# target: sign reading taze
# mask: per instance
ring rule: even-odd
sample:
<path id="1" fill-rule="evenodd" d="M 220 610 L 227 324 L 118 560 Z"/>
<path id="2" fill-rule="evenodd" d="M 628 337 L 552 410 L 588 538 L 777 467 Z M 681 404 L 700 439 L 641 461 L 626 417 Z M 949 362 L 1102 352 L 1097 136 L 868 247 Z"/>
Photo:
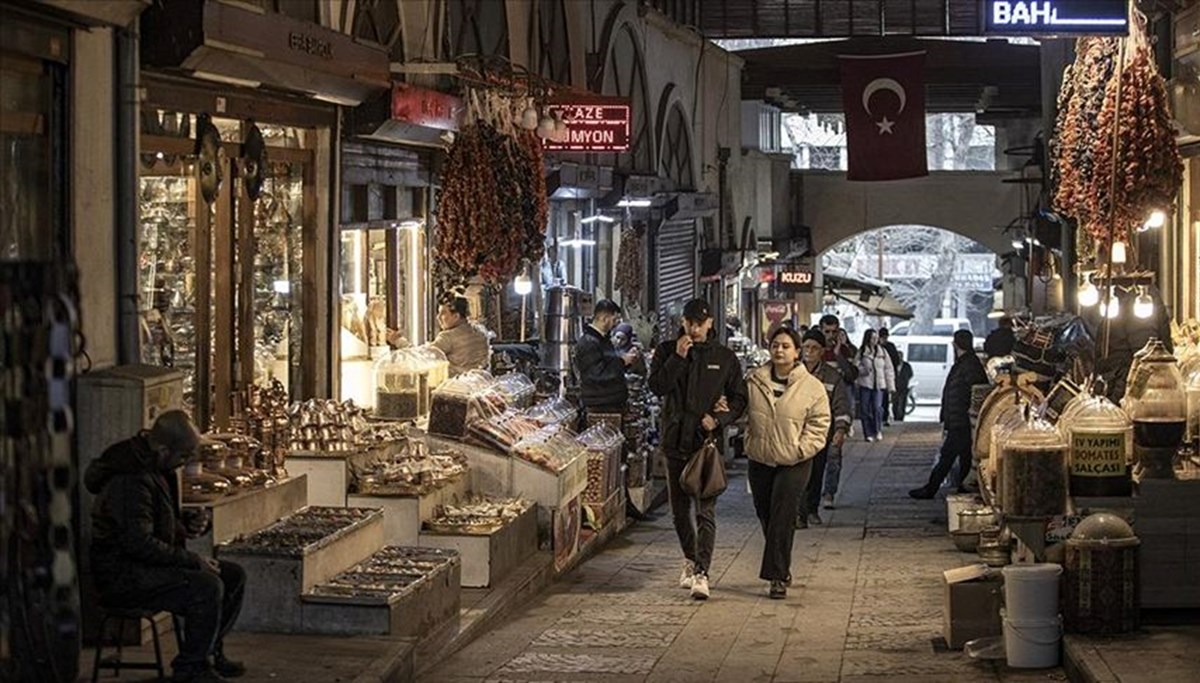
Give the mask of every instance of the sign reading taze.
<path id="1" fill-rule="evenodd" d="M 598 152 L 618 152 L 627 150 L 630 145 L 631 110 L 628 98 L 586 96 L 553 100 L 546 105 L 547 113 L 553 116 L 561 114 L 569 135 L 562 141 L 545 140 L 544 148 L 548 150 Z"/>
<path id="2" fill-rule="evenodd" d="M 984 35 L 1052 35 L 1071 36 L 1094 35 L 1124 35 L 1128 33 L 1128 0 L 984 0 Z"/>

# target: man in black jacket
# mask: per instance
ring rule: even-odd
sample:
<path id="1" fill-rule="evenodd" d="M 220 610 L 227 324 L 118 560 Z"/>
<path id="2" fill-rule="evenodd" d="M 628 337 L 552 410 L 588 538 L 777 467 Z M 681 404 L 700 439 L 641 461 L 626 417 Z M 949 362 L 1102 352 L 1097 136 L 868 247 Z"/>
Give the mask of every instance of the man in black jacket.
<path id="1" fill-rule="evenodd" d="M 628 399 L 628 393 L 625 377 L 626 368 L 636 360 L 638 351 L 631 350 L 622 355 L 616 351 L 609 337 L 610 332 L 620 321 L 621 308 L 613 301 L 605 299 L 595 303 L 593 320 L 585 328 L 575 347 L 574 364 L 579 381 L 581 402 L 586 410 L 607 413 L 624 413 Z"/>
<path id="2" fill-rule="evenodd" d="M 184 617 L 184 632 L 180 652 L 172 663 L 175 682 L 213 683 L 243 675 L 245 667 L 224 657 L 223 639 L 240 613 L 246 575 L 239 565 L 207 558 L 184 549 L 184 537 L 201 533 L 208 522 L 201 515 L 182 519 L 175 513 L 179 508 L 179 494 L 174 471 L 193 455 L 202 440 L 186 414 L 177 410 L 163 413 L 149 430 L 109 447 L 85 472 L 85 485 L 95 496 L 92 517 L 93 536 L 90 549 L 94 577 L 101 604 L 113 608 L 139 608 L 167 612 Z"/>
<path id="3" fill-rule="evenodd" d="M 943 390 L 940 419 L 944 427 L 944 438 L 938 460 L 931 473 L 927 485 L 909 491 L 910 496 L 917 499 L 930 499 L 936 494 L 957 458 L 959 464 L 958 485 L 960 489 L 970 470 L 972 459 L 971 427 L 969 415 L 973 385 L 988 383 L 986 371 L 973 350 L 973 334 L 966 330 L 959 330 L 954 333 L 953 342 L 956 359 L 947 377 Z"/>
<path id="4" fill-rule="evenodd" d="M 989 359 L 996 357 L 1011 355 L 1015 344 L 1014 320 L 1008 316 L 1003 316 L 998 321 L 998 327 L 987 335 L 984 344 L 984 351 Z"/>
<path id="5" fill-rule="evenodd" d="M 682 491 L 679 478 L 692 454 L 703 445 L 706 434 L 717 433 L 740 417 L 747 406 L 748 394 L 739 360 L 731 350 L 714 340 L 712 333 L 713 319 L 708 302 L 703 299 L 693 299 L 684 306 L 681 335 L 675 340 L 662 343 L 656 349 L 648 382 L 651 390 L 664 399 L 662 418 L 663 435 L 662 447 L 667 460 L 669 498 L 675 527 L 686 559 L 680 579 L 680 587 L 690 589 L 693 598 L 703 600 L 709 596 L 708 575 L 715 542 L 715 498 L 695 501 L 696 509 L 694 524 L 691 510 L 693 499 Z"/>

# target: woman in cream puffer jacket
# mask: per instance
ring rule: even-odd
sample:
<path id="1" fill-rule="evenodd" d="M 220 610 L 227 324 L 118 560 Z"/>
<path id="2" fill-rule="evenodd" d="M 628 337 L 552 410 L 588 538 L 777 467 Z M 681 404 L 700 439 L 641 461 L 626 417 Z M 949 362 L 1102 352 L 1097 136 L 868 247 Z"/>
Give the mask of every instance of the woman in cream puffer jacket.
<path id="1" fill-rule="evenodd" d="M 825 447 L 831 420 L 831 411 L 824 385 L 800 363 L 800 336 L 790 328 L 780 328 L 770 339 L 771 363 L 754 370 L 747 381 L 749 397 L 745 451 L 750 460 L 748 476 L 756 512 L 762 526 L 766 542 L 759 577 L 771 582 L 769 597 L 779 600 L 786 596 L 786 586 L 790 581 L 790 564 L 795 521 L 812 467 L 812 459 Z"/>

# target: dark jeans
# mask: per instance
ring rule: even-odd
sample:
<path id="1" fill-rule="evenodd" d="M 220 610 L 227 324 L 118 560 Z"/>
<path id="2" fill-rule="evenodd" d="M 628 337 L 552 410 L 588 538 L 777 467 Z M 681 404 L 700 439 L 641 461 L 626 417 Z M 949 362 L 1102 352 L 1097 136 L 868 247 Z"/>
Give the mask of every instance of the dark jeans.
<path id="1" fill-rule="evenodd" d="M 223 639 L 235 622 L 241 610 L 246 577 L 243 569 L 238 564 L 220 561 L 220 576 L 206 570 L 178 570 L 178 578 L 162 585 L 139 591 L 128 598 L 132 606 L 159 611 L 166 611 L 184 619 L 184 631 L 179 654 L 171 663 L 175 673 L 190 672 L 206 668 L 210 654 L 221 651 Z"/>
<path id="2" fill-rule="evenodd" d="M 863 427 L 865 438 L 882 435 L 882 398 L 883 390 L 866 388 L 858 386 L 859 412 Z"/>
<path id="3" fill-rule="evenodd" d="M 715 544 L 716 528 L 715 516 L 716 498 L 701 500 L 692 497 L 683 492 L 679 482 L 687 461 L 677 454 L 667 454 L 667 478 L 669 498 L 674 524 L 685 558 L 693 564 L 697 573 L 707 574 L 711 564 Z M 692 510 L 695 503 L 695 517 L 693 521 Z"/>
<path id="4" fill-rule="evenodd" d="M 826 468 L 824 478 L 824 493 L 831 496 L 836 495 L 839 487 L 841 470 L 843 461 L 843 447 L 830 444 L 824 449 L 827 455 L 826 460 Z"/>
<path id="5" fill-rule="evenodd" d="M 947 429 L 944 434 L 944 438 L 938 459 L 930 475 L 926 488 L 932 491 L 937 491 L 949 473 L 955 461 L 959 463 L 958 479 L 955 485 L 960 485 L 966 479 L 972 464 L 972 443 L 970 426 L 961 428 Z"/>
<path id="6" fill-rule="evenodd" d="M 812 468 L 804 493 L 801 497 L 799 515 L 806 515 L 818 512 L 824 479 L 831 446 L 827 445 L 811 460 Z"/>
<path id="7" fill-rule="evenodd" d="M 907 411 L 908 393 L 908 389 L 903 390 L 898 390 L 891 395 L 892 400 L 893 418 L 896 421 L 903 421 Z"/>
<path id="8" fill-rule="evenodd" d="M 796 465 L 772 467 L 750 460 L 748 474 L 755 510 L 765 536 L 765 546 L 760 569 L 760 578 L 766 580 L 786 580 L 790 578 L 790 566 L 796 519 L 800 505 L 800 499 L 806 488 L 812 467 L 812 459 Z"/>
<path id="9" fill-rule="evenodd" d="M 887 423 L 891 421 L 891 404 L 893 393 L 886 390 L 882 390 L 881 413 L 882 422 Z"/>

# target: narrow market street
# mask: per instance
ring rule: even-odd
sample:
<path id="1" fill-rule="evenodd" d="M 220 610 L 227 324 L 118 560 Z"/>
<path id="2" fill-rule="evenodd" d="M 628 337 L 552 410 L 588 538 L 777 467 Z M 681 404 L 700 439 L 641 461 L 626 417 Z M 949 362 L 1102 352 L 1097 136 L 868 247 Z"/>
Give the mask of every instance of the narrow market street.
<path id="1" fill-rule="evenodd" d="M 719 502 L 717 549 L 712 575 L 713 596 L 706 602 L 696 602 L 676 586 L 679 552 L 666 508 L 660 508 L 651 522 L 642 522 L 509 619 L 507 623 L 421 676 L 421 680 L 455 683 L 478 681 L 865 681 L 1031 681 L 1066 680 L 1060 669 L 1015 673 L 996 666 L 974 663 L 942 645 L 942 570 L 976 560 L 955 550 L 945 532 L 945 500 L 913 502 L 905 492 L 924 477 L 941 435 L 934 424 L 892 426 L 880 443 L 849 442 L 836 510 L 821 512 L 826 524 L 797 532 L 793 570 L 795 581 L 785 602 L 766 599 L 766 583 L 756 578 L 763 544 L 746 486 L 743 461 L 733 470 L 730 488 Z"/>

